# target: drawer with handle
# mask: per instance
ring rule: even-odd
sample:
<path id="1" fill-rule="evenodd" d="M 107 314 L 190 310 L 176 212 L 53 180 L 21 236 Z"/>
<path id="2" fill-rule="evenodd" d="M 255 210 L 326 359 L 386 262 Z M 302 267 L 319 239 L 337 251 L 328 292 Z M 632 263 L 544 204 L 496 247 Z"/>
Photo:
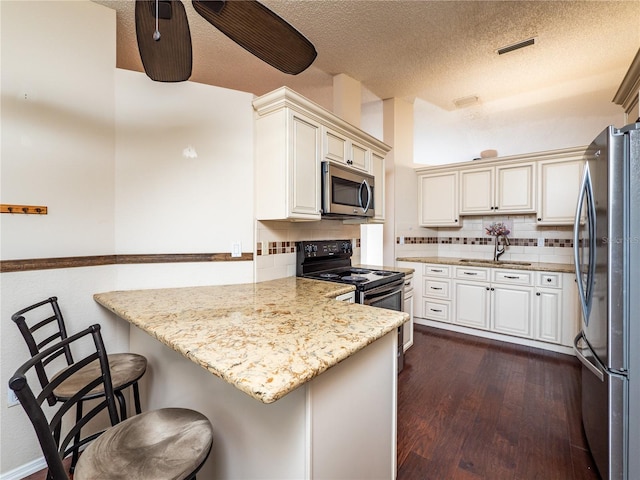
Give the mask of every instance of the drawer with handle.
<path id="1" fill-rule="evenodd" d="M 450 288 L 451 284 L 450 280 L 446 279 L 441 279 L 425 278 L 424 283 L 423 296 L 428 297 L 434 297 L 446 299 L 450 299 Z"/>
<path id="2" fill-rule="evenodd" d="M 497 283 L 509 284 L 526 285 L 533 285 L 533 272 L 529 271 L 508 270 L 494 269 L 493 274 L 492 282 Z"/>
<path id="3" fill-rule="evenodd" d="M 440 321 L 451 322 L 450 313 L 451 310 L 449 302 L 440 302 L 424 299 L 424 314 L 425 318 Z"/>
<path id="4" fill-rule="evenodd" d="M 451 266 L 447 265 L 433 264 L 427 264 L 424 266 L 423 275 L 427 276 L 450 277 L 451 271 Z"/>
<path id="5" fill-rule="evenodd" d="M 537 280 L 535 285 L 542 287 L 548 287 L 557 288 L 561 287 L 560 274 L 558 273 L 538 272 Z"/>
<path id="6" fill-rule="evenodd" d="M 455 277 L 458 279 L 463 279 L 475 281 L 484 281 L 488 280 L 488 269 L 484 268 L 464 267 L 456 267 L 455 272 Z"/>

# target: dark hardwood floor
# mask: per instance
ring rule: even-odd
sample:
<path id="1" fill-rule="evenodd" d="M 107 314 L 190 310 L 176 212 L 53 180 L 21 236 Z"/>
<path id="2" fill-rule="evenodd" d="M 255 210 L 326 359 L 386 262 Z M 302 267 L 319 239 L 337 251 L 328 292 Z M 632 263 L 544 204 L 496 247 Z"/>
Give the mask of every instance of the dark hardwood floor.
<path id="1" fill-rule="evenodd" d="M 580 412 L 580 363 L 571 356 L 415 325 L 414 346 L 407 351 L 404 368 L 399 377 L 398 412 L 398 480 L 599 480 L 583 434 Z"/>

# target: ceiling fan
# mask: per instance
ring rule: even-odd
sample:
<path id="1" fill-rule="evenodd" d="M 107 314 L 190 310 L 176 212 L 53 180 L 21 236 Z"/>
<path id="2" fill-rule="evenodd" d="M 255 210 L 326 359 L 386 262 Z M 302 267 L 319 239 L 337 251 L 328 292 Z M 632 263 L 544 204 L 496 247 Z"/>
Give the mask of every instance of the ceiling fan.
<path id="1" fill-rule="evenodd" d="M 232 40 L 257 57 L 284 73 L 295 75 L 308 68 L 317 56 L 315 48 L 305 37 L 287 22 L 256 0 L 193 0 L 192 4 L 196 12 Z M 135 19 L 137 42 L 145 73 L 154 81 L 167 82 L 178 82 L 187 80 L 191 76 L 192 64 L 192 52 L 190 31 L 184 4 L 179 0 L 136 0 L 135 11 Z"/>

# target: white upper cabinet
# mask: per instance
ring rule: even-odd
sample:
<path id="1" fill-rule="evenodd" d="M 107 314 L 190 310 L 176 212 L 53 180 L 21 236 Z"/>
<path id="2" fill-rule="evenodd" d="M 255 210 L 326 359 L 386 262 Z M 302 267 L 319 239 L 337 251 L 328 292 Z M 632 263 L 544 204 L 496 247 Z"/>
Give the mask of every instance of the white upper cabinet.
<path id="1" fill-rule="evenodd" d="M 256 160 L 255 165 L 256 219 L 261 220 L 283 220 L 296 221 L 321 219 L 321 161 L 326 160 L 342 164 L 350 168 L 371 174 L 375 176 L 374 195 L 375 217 L 369 221 L 384 222 L 385 174 L 385 156 L 390 150 L 389 146 L 286 87 L 282 87 L 253 100 L 253 105 L 256 115 Z"/>
<path id="2" fill-rule="evenodd" d="M 419 208 L 419 225 L 427 227 L 444 226 L 460 226 L 458 211 L 458 171 L 433 174 L 423 174 L 418 176 Z"/>
<path id="3" fill-rule="evenodd" d="M 535 212 L 535 166 L 533 162 L 475 169 L 464 169 L 460 171 L 460 214 L 469 215 L 500 213 L 528 213 Z"/>
<path id="4" fill-rule="evenodd" d="M 460 214 L 476 214 L 493 213 L 495 203 L 494 198 L 494 190 L 495 176 L 493 166 L 488 168 L 464 170 L 460 172 Z"/>
<path id="5" fill-rule="evenodd" d="M 259 118 L 256 122 L 256 146 L 260 160 L 256 165 L 255 187 L 256 191 L 256 219 L 261 220 L 320 220 L 320 193 L 321 128 L 319 124 L 297 112 L 285 108 Z"/>
<path id="6" fill-rule="evenodd" d="M 538 164 L 539 179 L 537 221 L 541 225 L 570 225 L 574 223 L 577 202 L 584 165 L 584 161 L 580 160 L 554 161 L 543 161 Z"/>
<path id="7" fill-rule="evenodd" d="M 347 137 L 329 129 L 325 129 L 324 136 L 324 143 L 325 159 L 331 161 L 349 166 L 355 169 L 370 173 L 370 151 L 368 148 L 352 138 Z"/>
<path id="8" fill-rule="evenodd" d="M 544 225 L 572 225 L 574 219 L 579 187 L 582 175 L 584 146 L 565 149 L 446 165 L 416 168 L 419 185 L 419 225 L 424 227 L 460 226 L 459 217 L 465 215 L 536 214 L 538 223 Z"/>
<path id="9" fill-rule="evenodd" d="M 374 203 L 375 215 L 373 221 L 379 223 L 384 222 L 385 218 L 385 199 L 384 195 L 385 189 L 385 159 L 384 155 L 372 151 L 371 153 L 372 167 L 371 172 L 373 175 L 375 180 L 374 193 Z"/>

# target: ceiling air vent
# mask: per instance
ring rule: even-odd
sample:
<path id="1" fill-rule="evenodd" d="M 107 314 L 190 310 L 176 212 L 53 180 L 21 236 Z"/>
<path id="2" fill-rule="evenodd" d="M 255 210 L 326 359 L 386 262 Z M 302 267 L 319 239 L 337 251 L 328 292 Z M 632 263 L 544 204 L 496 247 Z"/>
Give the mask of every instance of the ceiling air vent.
<path id="1" fill-rule="evenodd" d="M 497 50 L 498 55 L 502 55 L 522 48 L 530 46 L 535 44 L 535 37 L 525 40 L 509 45 L 502 47 Z"/>
<path id="2" fill-rule="evenodd" d="M 468 97 L 463 97 L 452 100 L 457 109 L 458 108 L 462 108 L 469 107 L 469 106 L 474 105 L 479 102 L 479 97 L 477 96 L 466 96 Z"/>

